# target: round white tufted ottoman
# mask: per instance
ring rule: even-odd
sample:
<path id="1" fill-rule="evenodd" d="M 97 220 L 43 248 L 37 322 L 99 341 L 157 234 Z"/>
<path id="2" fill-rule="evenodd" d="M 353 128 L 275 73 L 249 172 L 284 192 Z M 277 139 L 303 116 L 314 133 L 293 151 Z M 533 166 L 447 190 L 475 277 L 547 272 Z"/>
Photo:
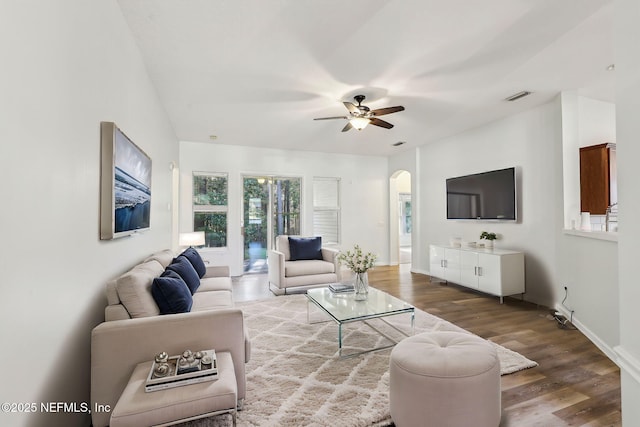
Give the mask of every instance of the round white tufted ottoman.
<path id="1" fill-rule="evenodd" d="M 390 355 L 390 411 L 392 419 L 397 427 L 421 426 L 444 427 L 498 427 L 501 417 L 501 397 L 499 360 L 494 346 L 482 338 L 470 334 L 457 332 L 429 332 L 416 335 L 403 340 L 395 346 Z"/>

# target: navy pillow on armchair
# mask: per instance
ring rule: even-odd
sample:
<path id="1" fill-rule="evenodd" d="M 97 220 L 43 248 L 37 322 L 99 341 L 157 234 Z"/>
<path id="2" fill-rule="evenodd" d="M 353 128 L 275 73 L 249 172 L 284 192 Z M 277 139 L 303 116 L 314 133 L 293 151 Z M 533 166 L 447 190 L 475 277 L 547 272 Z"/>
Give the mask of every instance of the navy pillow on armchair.
<path id="1" fill-rule="evenodd" d="M 321 248 L 322 244 L 322 239 L 319 235 L 318 237 L 312 237 L 308 238 L 300 237 L 288 237 L 291 260 L 293 261 L 298 260 L 323 260 Z"/>
<path id="2" fill-rule="evenodd" d="M 183 279 L 175 272 L 170 270 L 166 270 L 163 275 L 154 279 L 151 288 L 151 293 L 159 308 L 161 314 L 171 314 L 189 312 L 191 309 L 193 301 L 191 293 Z"/>

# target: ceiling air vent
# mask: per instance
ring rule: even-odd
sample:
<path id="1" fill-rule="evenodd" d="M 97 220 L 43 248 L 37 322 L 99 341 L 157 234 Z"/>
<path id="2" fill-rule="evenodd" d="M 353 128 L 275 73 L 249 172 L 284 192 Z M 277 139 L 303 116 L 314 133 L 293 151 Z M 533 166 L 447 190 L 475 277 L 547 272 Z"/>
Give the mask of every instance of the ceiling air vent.
<path id="1" fill-rule="evenodd" d="M 522 98 L 527 96 L 531 94 L 533 92 L 527 91 L 521 91 L 521 92 L 514 94 L 504 99 L 507 101 L 511 101 L 509 102 L 515 101 Z"/>
<path id="2" fill-rule="evenodd" d="M 400 146 L 406 143 L 405 141 L 398 141 L 398 142 L 391 144 L 395 147 Z"/>

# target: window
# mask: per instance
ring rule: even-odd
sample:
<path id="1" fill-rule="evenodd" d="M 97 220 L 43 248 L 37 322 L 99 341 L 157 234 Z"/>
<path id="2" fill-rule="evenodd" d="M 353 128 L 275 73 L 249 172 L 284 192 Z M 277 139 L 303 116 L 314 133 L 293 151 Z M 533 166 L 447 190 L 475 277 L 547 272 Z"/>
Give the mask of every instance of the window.
<path id="1" fill-rule="evenodd" d="M 228 178 L 226 174 L 212 173 L 194 173 L 193 178 L 193 231 L 205 231 L 205 247 L 226 247 L 227 243 L 227 223 L 228 201 Z"/>
<path id="2" fill-rule="evenodd" d="M 335 244 L 339 243 L 340 229 L 340 199 L 339 194 L 340 178 L 323 178 L 315 177 L 313 183 L 313 225 L 314 235 L 321 236 L 324 244 Z"/>

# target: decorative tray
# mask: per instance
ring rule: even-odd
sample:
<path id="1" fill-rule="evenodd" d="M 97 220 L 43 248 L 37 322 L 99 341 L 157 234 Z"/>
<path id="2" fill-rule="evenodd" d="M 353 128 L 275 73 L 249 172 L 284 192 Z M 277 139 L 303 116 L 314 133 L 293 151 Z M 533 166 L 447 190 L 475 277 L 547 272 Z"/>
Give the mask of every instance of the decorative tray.
<path id="1" fill-rule="evenodd" d="M 214 350 L 206 350 L 194 352 L 186 350 L 182 354 L 170 357 L 164 352 L 157 354 L 153 363 L 145 384 L 145 391 L 149 392 L 208 381 L 216 380 L 218 376 L 217 362 Z"/>

